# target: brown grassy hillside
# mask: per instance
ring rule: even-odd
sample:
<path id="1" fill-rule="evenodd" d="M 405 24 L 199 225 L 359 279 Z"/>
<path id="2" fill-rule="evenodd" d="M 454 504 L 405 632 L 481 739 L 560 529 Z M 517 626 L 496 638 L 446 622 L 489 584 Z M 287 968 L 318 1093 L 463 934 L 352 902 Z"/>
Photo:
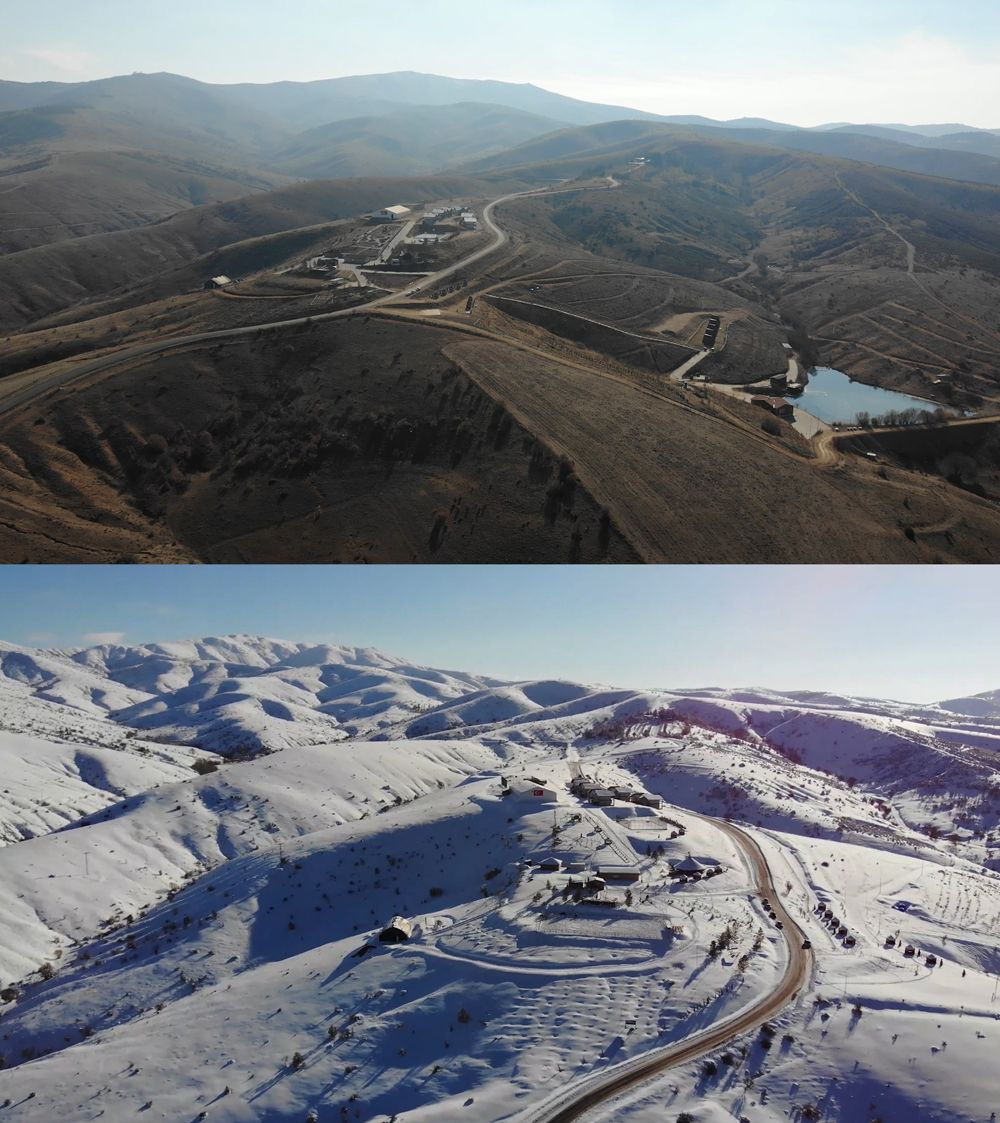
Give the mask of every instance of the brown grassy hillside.
<path id="1" fill-rule="evenodd" d="M 33 247 L 155 223 L 187 208 L 242 197 L 253 191 L 270 191 L 293 181 L 284 174 L 225 167 L 203 160 L 177 158 L 136 151 L 80 152 L 32 158 L 0 159 L 0 254 L 12 254 Z"/>
<path id="2" fill-rule="evenodd" d="M 4 423 L 0 463 L 0 553 L 11 559 L 34 561 L 195 560 L 218 562 L 630 562 L 637 557 L 578 481 L 570 466 L 519 425 L 500 400 L 490 397 L 443 353 L 449 334 L 370 318 L 166 357 L 85 387 Z"/>

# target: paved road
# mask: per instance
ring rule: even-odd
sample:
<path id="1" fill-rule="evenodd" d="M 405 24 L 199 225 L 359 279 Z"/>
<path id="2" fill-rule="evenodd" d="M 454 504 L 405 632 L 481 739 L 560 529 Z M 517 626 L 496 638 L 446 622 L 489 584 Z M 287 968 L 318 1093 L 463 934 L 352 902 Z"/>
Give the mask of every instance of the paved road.
<path id="1" fill-rule="evenodd" d="M 242 327 L 172 337 L 167 340 L 124 349 L 98 359 L 89 361 L 48 377 L 0 401 L 0 416 L 27 405 L 50 391 L 64 387 L 82 378 L 101 373 L 127 363 L 178 350 L 190 346 L 236 339 L 258 333 L 349 317 L 404 300 L 421 289 L 433 287 L 460 271 L 495 253 L 509 241 L 509 236 L 494 222 L 493 213 L 498 205 L 520 198 L 582 189 L 574 188 L 536 189 L 508 194 L 493 201 L 486 207 L 483 215 L 485 224 L 494 235 L 494 241 L 461 261 L 430 276 L 419 284 L 402 293 L 391 293 L 366 303 L 337 311 L 274 321 Z"/>
<path id="2" fill-rule="evenodd" d="M 522 197 L 553 192 L 547 189 L 536 189 L 506 195 L 491 202 L 484 211 L 484 222 L 494 235 L 494 242 L 459 262 L 433 275 L 404 293 L 392 293 L 351 308 L 312 316 L 273 321 L 264 324 L 172 337 L 168 340 L 125 349 L 108 356 L 78 365 L 45 379 L 0 401 L 0 416 L 26 405 L 52 390 L 62 388 L 80 379 L 109 370 L 119 365 L 205 343 L 229 340 L 253 335 L 259 331 L 269 331 L 352 316 L 399 301 L 423 288 L 434 286 L 463 269 L 494 253 L 509 241 L 508 236 L 492 218 L 495 208 L 503 203 Z"/>
<path id="3" fill-rule="evenodd" d="M 739 1035 L 752 1031 L 781 1011 L 810 980 L 813 954 L 801 946 L 805 935 L 781 904 L 765 856 L 754 839 L 741 829 L 722 821 L 700 816 L 728 835 L 743 854 L 753 875 L 756 891 L 767 898 L 784 926 L 783 932 L 788 948 L 788 963 L 783 977 L 774 991 L 740 1014 L 684 1040 L 615 1067 L 612 1071 L 582 1080 L 559 1093 L 543 1106 L 522 1116 L 523 1123 L 570 1123 L 581 1118 L 590 1110 L 677 1066 L 690 1063 L 720 1048 Z"/>

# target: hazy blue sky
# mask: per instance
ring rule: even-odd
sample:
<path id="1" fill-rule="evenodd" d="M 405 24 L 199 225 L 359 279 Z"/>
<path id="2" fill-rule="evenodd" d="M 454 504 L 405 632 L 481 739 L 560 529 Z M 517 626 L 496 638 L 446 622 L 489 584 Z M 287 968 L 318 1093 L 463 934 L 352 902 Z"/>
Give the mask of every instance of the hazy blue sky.
<path id="1" fill-rule="evenodd" d="M 1000 575 L 995 568 L 737 567 L 557 568 L 536 567 L 8 567 L 0 570 L 0 638 L 26 646 L 155 641 L 249 632 L 291 640 L 373 646 L 423 664 L 520 678 L 556 677 L 641 687 L 762 686 L 829 690 L 924 701 L 1000 688 Z"/>
<path id="2" fill-rule="evenodd" d="M 371 0 L 361 5 L 338 0 L 302 0 L 282 5 L 270 0 L 177 0 L 165 5 L 133 0 L 33 0 L 6 5 L 0 54 L 0 78 L 72 81 L 134 71 L 172 71 L 210 82 L 300 80 L 407 69 L 465 77 L 486 77 L 539 84 L 574 96 L 670 113 L 700 113 L 714 117 L 765 116 L 805 125 L 834 120 L 907 122 L 954 121 L 1000 128 L 1000 4 L 995 0 L 554 0 L 510 0 L 490 5 L 458 0 Z"/>

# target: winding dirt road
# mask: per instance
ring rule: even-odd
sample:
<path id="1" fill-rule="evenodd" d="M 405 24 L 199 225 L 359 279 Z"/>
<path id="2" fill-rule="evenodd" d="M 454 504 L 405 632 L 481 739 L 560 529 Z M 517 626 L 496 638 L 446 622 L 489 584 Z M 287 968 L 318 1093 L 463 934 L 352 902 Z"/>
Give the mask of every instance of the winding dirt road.
<path id="1" fill-rule="evenodd" d="M 572 1084 L 545 1103 L 519 1117 L 519 1123 L 568 1123 L 583 1118 L 587 1112 L 602 1105 L 675 1067 L 700 1059 L 740 1035 L 752 1031 L 777 1014 L 809 983 L 812 967 L 812 952 L 803 948 L 804 934 L 781 904 L 764 854 L 754 839 L 743 830 L 723 821 L 700 816 L 725 833 L 743 854 L 754 880 L 756 892 L 769 900 L 783 928 L 782 932 L 788 948 L 788 962 L 784 975 L 775 990 L 741 1013 L 691 1037 L 617 1066 L 612 1070 Z"/>

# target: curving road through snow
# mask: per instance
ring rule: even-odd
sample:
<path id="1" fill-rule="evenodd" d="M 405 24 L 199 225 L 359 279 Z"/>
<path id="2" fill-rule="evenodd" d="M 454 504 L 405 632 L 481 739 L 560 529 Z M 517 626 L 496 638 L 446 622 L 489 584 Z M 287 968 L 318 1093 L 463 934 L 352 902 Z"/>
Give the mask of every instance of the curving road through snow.
<path id="1" fill-rule="evenodd" d="M 809 981 L 812 968 L 812 952 L 802 947 L 805 935 L 780 902 L 769 866 L 762 850 L 750 835 L 730 823 L 704 816 L 698 816 L 725 833 L 743 854 L 753 878 L 756 892 L 768 899 L 783 927 L 782 932 L 788 948 L 788 961 L 784 975 L 774 990 L 740 1013 L 706 1030 L 622 1064 L 596 1077 L 589 1077 L 561 1091 L 542 1105 L 518 1117 L 519 1123 L 570 1123 L 581 1118 L 592 1109 L 606 1104 L 617 1096 L 679 1065 L 690 1063 L 721 1047 L 735 1037 L 755 1029 L 781 1011 Z"/>

